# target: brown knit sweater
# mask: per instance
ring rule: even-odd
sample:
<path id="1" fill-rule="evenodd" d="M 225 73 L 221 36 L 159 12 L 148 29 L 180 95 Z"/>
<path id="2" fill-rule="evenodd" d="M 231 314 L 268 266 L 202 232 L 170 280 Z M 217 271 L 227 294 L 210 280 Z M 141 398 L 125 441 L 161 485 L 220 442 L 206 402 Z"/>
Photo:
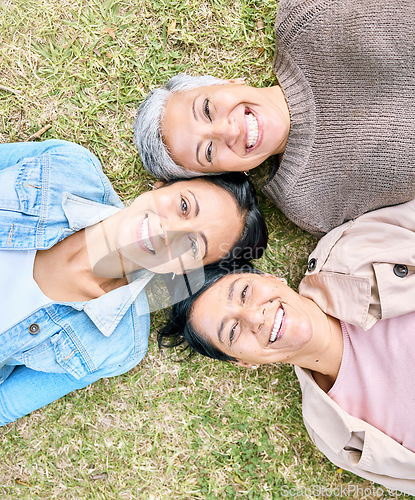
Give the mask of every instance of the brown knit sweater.
<path id="1" fill-rule="evenodd" d="M 402 203 L 415 197 L 415 0 L 280 0 L 276 24 L 276 47 L 274 70 L 285 95 L 291 115 L 291 127 L 286 149 L 281 159 L 279 169 L 274 171 L 263 190 L 288 217 L 301 227 L 314 234 L 321 235 L 336 226 L 363 213 L 380 207 Z"/>

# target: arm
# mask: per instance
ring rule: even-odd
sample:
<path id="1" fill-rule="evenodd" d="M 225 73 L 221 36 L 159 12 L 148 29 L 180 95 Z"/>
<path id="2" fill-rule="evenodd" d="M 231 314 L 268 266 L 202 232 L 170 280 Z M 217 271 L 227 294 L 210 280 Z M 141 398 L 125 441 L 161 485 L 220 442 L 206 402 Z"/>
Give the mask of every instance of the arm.
<path id="1" fill-rule="evenodd" d="M 343 449 L 335 451 L 318 435 L 305 423 L 307 430 L 313 442 L 317 447 L 333 464 L 358 476 L 382 485 L 386 488 L 415 495 L 414 454 L 392 439 L 363 421 L 363 427 L 366 423 L 367 429 L 359 432 L 353 432 L 350 442 L 345 444 Z"/>
<path id="2" fill-rule="evenodd" d="M 89 377 L 81 380 L 77 380 L 69 375 L 61 373 L 46 373 L 32 370 L 24 366 L 17 366 L 11 374 L 0 386 L 0 426 L 4 425 L 17 419 L 58 399 L 74 390 L 83 388 L 100 378 Z"/>

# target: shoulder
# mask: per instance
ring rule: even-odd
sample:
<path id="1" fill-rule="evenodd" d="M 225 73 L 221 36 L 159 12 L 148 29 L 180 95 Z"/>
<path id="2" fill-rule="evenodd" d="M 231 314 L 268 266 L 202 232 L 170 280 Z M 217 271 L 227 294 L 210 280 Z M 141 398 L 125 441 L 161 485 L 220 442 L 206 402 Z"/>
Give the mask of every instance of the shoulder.
<path id="1" fill-rule="evenodd" d="M 86 164 L 90 169 L 92 165 L 95 171 L 102 171 L 102 166 L 97 156 L 81 145 L 67 141 L 61 140 L 52 140 L 42 154 L 47 154 L 54 162 L 65 163 L 70 163 L 73 170 L 83 168 Z"/>
<path id="2" fill-rule="evenodd" d="M 51 192 L 61 193 L 65 191 L 84 198 L 106 204 L 119 205 L 119 200 L 113 189 L 107 176 L 104 174 L 102 165 L 97 156 L 84 147 L 80 145 L 66 141 L 58 140 L 53 140 L 44 152 L 40 154 L 36 161 L 41 169 L 44 181 L 44 185 L 48 185 Z"/>
<path id="3" fill-rule="evenodd" d="M 281 0 L 278 6 L 275 29 L 278 40 L 279 39 L 287 37 L 290 41 L 297 33 L 297 32 L 306 30 L 316 14 L 327 9 L 330 3 L 326 0 L 312 0 L 308 1 L 302 0 Z"/>
<path id="4" fill-rule="evenodd" d="M 0 145 L 0 171 L 10 172 L 13 169 L 24 168 L 24 165 L 32 165 L 32 168 L 41 168 L 47 170 L 49 165 L 61 165 L 70 164 L 72 174 L 78 170 L 87 168 L 92 170 L 101 172 L 102 168 L 99 160 L 95 155 L 82 146 L 65 140 L 53 139 L 39 142 L 4 143 Z"/>

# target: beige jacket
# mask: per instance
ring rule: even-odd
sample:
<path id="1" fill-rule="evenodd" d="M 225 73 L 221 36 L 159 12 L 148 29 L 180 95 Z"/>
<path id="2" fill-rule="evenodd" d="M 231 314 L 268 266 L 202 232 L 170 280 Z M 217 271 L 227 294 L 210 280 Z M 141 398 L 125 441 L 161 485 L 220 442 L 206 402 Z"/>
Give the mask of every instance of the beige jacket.
<path id="1" fill-rule="evenodd" d="M 376 321 L 405 314 L 415 309 L 415 200 L 403 204 L 384 208 L 365 214 L 334 229 L 321 239 L 309 258 L 307 272 L 299 287 L 300 294 L 311 299 L 318 304 L 323 311 L 337 318 L 368 330 Z"/>
<path id="2" fill-rule="evenodd" d="M 311 439 L 330 461 L 342 468 L 386 487 L 415 495 L 415 454 L 376 428 L 365 422 L 348 414 L 317 385 L 310 372 L 298 367 L 294 367 L 301 386 L 303 402 L 302 407 L 304 422 Z"/>
<path id="3" fill-rule="evenodd" d="M 321 239 L 309 259 L 307 272 L 299 287 L 300 294 L 313 299 L 326 313 L 367 330 L 378 320 L 401 315 L 415 310 L 415 200 L 404 204 L 385 208 L 365 214 L 334 229 Z M 302 389 L 304 422 L 313 442 L 333 463 L 360 476 L 393 489 L 415 495 L 415 454 L 373 426 L 348 414 L 317 385 L 309 371 L 296 367 L 296 372 Z"/>

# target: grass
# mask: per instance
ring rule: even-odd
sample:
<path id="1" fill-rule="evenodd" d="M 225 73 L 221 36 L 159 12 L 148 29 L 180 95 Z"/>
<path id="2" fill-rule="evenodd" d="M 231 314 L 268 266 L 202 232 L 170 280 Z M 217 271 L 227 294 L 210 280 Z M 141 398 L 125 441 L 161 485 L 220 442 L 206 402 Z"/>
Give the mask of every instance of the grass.
<path id="1" fill-rule="evenodd" d="M 196 357 L 189 361 L 177 362 L 173 354 L 157 352 L 154 332 L 163 321 L 163 313 L 153 315 L 149 353 L 140 365 L 121 377 L 102 380 L 0 429 L 0 495 L 6 499 L 62 498 L 67 499 L 280 499 L 289 491 L 300 498 L 332 497 L 334 488 L 346 485 L 363 488 L 347 496 L 352 498 L 385 498 L 396 498 L 394 494 L 336 468 L 315 449 L 307 435 L 301 419 L 299 387 L 291 367 L 270 366 L 250 371 Z M 132 126 L 137 106 L 148 91 L 178 72 L 210 73 L 225 78 L 246 77 L 249 84 L 264 86 L 275 83 L 271 68 L 274 40 L 273 25 L 277 8 L 277 0 L 122 0 L 4 0 L 0 5 L 0 142 L 24 141 L 46 124 L 53 125 L 41 138 L 59 138 L 78 142 L 97 154 L 120 196 L 125 200 L 134 198 L 154 180 L 143 170 L 133 143 Z M 292 286 L 297 287 L 314 240 L 293 225 L 262 196 L 260 201 L 270 228 L 270 245 L 259 267 L 286 276 Z M 265 165 L 252 176 L 258 187 L 265 180 L 269 166 Z"/>

